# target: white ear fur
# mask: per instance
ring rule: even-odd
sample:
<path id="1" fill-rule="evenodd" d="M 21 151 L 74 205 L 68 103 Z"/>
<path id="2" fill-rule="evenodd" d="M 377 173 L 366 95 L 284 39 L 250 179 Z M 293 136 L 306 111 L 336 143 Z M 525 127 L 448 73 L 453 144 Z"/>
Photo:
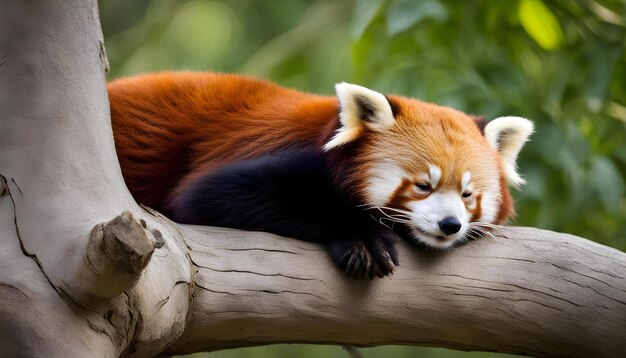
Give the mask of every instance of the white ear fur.
<path id="1" fill-rule="evenodd" d="M 484 134 L 488 143 L 498 151 L 504 162 L 505 178 L 510 185 L 518 187 L 526 182 L 517 172 L 516 161 L 519 153 L 525 143 L 534 130 L 534 124 L 526 118 L 509 116 L 497 118 L 489 122 L 485 127 Z"/>
<path id="2" fill-rule="evenodd" d="M 347 143 L 357 138 L 364 127 L 376 131 L 382 131 L 392 126 L 395 122 L 390 104 L 384 95 L 364 87 L 343 82 L 336 84 L 336 93 L 339 101 L 340 111 L 339 115 L 340 123 L 340 127 L 334 136 L 323 148 L 327 150 Z"/>

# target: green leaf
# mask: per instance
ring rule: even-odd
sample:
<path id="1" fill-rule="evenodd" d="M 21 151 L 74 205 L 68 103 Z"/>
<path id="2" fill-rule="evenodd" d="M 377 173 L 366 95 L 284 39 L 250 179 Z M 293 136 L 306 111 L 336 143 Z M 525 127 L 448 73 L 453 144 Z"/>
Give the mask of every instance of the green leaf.
<path id="1" fill-rule="evenodd" d="M 607 209 L 615 209 L 619 207 L 620 202 L 623 198 L 625 189 L 624 180 L 621 175 L 615 164 L 610 158 L 603 156 L 596 156 L 592 162 L 590 173 L 590 180 L 592 185 L 598 194 L 601 201 Z"/>
<path id="2" fill-rule="evenodd" d="M 384 2 L 383 0 L 359 0 L 357 2 L 352 21 L 351 30 L 351 34 L 354 39 L 360 39 L 364 33 L 372 22 L 376 17 L 380 11 Z"/>
<path id="3" fill-rule="evenodd" d="M 585 92 L 587 99 L 587 106 L 590 111 L 595 112 L 600 110 L 604 102 L 605 98 L 613 77 L 614 66 L 617 60 L 619 60 L 621 49 L 602 45 L 590 47 L 587 55 L 589 63 L 589 68 L 587 82 L 585 88 Z"/>
<path id="4" fill-rule="evenodd" d="M 394 0 L 391 4 L 386 16 L 387 30 L 388 35 L 392 37 L 407 30 L 425 19 L 434 19 L 438 21 L 443 21 L 447 19 L 448 14 L 446 8 L 440 4 L 437 0 L 424 0 L 420 1 L 408 0 Z"/>
<path id="5" fill-rule="evenodd" d="M 564 41 L 564 36 L 559 21 L 542 0 L 521 0 L 519 7 L 519 15 L 521 23 L 524 29 L 535 42 L 545 50 L 552 50 L 558 48 Z"/>

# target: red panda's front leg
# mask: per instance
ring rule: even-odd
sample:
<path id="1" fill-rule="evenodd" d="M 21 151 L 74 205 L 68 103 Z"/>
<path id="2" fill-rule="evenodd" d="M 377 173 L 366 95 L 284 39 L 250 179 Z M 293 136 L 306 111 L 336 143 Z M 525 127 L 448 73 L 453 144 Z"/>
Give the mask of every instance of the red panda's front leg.
<path id="1" fill-rule="evenodd" d="M 374 222 L 375 225 L 367 225 L 359 230 L 362 234 L 352 232 L 353 240 L 346 240 L 345 237 L 340 240 L 335 240 L 328 243 L 328 247 L 330 255 L 334 262 L 347 273 L 352 276 L 361 277 L 372 279 L 375 277 L 383 277 L 392 274 L 395 266 L 399 265 L 398 256 L 395 246 L 396 235 L 391 231 Z"/>
<path id="2" fill-rule="evenodd" d="M 193 180 L 189 180 L 173 194 L 169 204 L 169 216 L 181 223 L 222 226 L 248 230 L 259 230 L 326 245 L 334 262 L 350 275 L 358 277 L 382 277 L 392 273 L 394 265 L 398 264 L 397 254 L 394 247 L 395 233 L 374 221 L 367 212 L 354 207 L 333 186 L 326 171 L 323 157 L 318 152 L 298 150 L 274 153 L 248 160 L 229 163 L 202 173 L 192 173 Z"/>

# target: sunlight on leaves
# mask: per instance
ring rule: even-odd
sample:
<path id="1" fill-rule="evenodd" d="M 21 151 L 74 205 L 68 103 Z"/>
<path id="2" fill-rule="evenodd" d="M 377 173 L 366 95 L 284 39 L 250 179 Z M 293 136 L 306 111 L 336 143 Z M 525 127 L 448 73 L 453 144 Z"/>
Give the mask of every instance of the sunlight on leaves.
<path id="1" fill-rule="evenodd" d="M 564 38 L 562 30 L 558 20 L 546 5 L 540 0 L 521 0 L 519 7 L 519 18 L 524 29 L 535 42 L 545 50 L 553 50 L 557 48 L 564 42 Z"/>

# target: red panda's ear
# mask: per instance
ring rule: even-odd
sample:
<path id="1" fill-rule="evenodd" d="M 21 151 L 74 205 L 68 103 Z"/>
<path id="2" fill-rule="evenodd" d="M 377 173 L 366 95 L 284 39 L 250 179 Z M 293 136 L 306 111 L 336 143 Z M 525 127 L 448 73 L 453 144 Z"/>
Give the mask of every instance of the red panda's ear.
<path id="1" fill-rule="evenodd" d="M 336 91 L 339 102 L 339 112 L 340 126 L 332 139 L 323 148 L 327 150 L 350 142 L 359 137 L 365 128 L 375 131 L 382 131 L 392 126 L 395 122 L 392 109 L 386 97 L 382 94 L 366 88 L 344 82 L 336 85 Z"/>
<path id="2" fill-rule="evenodd" d="M 484 134 L 484 130 L 487 123 L 488 123 L 486 117 L 482 116 L 472 116 L 472 118 L 474 121 L 474 122 L 482 134 Z"/>
<path id="3" fill-rule="evenodd" d="M 484 134 L 489 144 L 498 151 L 503 160 L 505 168 L 504 176 L 508 183 L 513 186 L 518 187 L 526 182 L 517 172 L 516 162 L 519 152 L 527 141 L 534 130 L 534 126 L 532 122 L 527 119 L 520 117 L 500 117 L 488 122 L 484 129 Z"/>

